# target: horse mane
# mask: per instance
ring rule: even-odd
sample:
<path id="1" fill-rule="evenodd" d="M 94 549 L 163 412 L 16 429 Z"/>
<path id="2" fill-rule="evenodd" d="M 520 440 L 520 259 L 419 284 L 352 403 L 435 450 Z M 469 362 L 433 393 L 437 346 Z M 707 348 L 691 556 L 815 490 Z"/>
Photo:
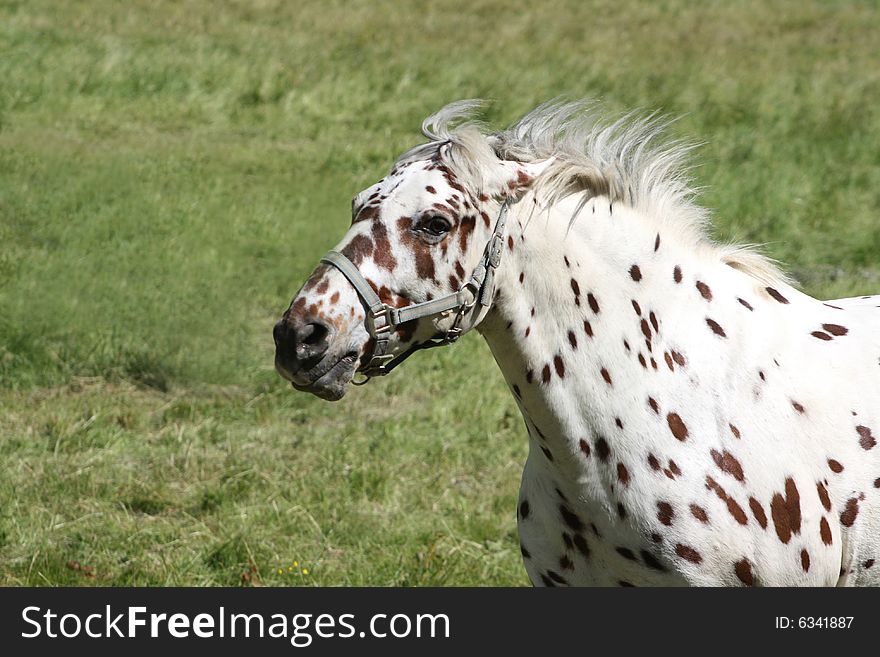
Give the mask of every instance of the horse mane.
<path id="1" fill-rule="evenodd" d="M 531 190 L 545 208 L 572 194 L 582 195 L 570 222 L 574 222 L 580 211 L 592 197 L 605 196 L 612 203 L 626 204 L 676 232 L 679 238 L 699 249 L 709 249 L 726 264 L 766 284 L 790 282 L 774 261 L 760 253 L 755 245 L 715 244 L 708 235 L 709 212 L 694 201 L 698 191 L 691 182 L 687 157 L 698 144 L 666 138 L 666 130 L 673 121 L 656 113 L 630 112 L 611 122 L 603 121 L 596 101 L 553 101 L 540 105 L 505 130 L 492 133 L 475 118 L 483 103 L 478 100 L 463 100 L 449 104 L 422 122 L 422 133 L 431 141 L 409 150 L 399 158 L 398 163 L 440 156 L 461 180 L 469 181 L 479 193 L 485 185 L 485 174 L 496 159 L 529 163 L 553 157 L 555 161 L 533 183 Z"/>

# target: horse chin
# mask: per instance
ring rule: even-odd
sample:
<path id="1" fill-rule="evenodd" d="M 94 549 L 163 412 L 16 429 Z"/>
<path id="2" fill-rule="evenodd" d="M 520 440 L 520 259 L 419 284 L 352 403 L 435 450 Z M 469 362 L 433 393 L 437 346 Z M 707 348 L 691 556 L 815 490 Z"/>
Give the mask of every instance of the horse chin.
<path id="1" fill-rule="evenodd" d="M 357 354 L 350 352 L 340 358 L 315 380 L 306 384 L 299 384 L 295 381 L 291 381 L 291 386 L 300 391 L 310 393 L 326 401 L 339 401 L 345 394 L 349 384 L 354 376 L 358 361 Z M 323 361 L 317 366 L 322 367 Z"/>

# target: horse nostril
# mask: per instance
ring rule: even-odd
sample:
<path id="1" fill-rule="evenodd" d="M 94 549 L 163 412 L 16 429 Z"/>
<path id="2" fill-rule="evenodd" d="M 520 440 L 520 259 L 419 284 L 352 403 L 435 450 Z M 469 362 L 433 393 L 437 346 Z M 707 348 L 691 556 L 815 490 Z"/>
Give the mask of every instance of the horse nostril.
<path id="1" fill-rule="evenodd" d="M 300 333 L 299 338 L 300 343 L 306 345 L 313 347 L 317 347 L 328 341 L 326 339 L 329 332 L 328 328 L 322 324 L 313 322 L 306 325 Z"/>
<path id="2" fill-rule="evenodd" d="M 310 322 L 298 329 L 296 337 L 295 357 L 300 367 L 304 369 L 310 369 L 320 361 L 330 346 L 330 329 L 327 325 L 317 322 Z"/>

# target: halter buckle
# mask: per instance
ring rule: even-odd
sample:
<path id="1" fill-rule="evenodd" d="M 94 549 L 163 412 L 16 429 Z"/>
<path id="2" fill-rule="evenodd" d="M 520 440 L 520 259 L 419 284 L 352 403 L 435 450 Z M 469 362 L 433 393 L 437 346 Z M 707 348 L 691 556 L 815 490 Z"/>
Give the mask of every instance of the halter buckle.
<path id="1" fill-rule="evenodd" d="M 383 304 L 380 308 L 370 308 L 366 316 L 366 327 L 369 334 L 374 337 L 378 337 L 382 334 L 391 332 L 393 325 L 391 313 L 391 308 Z"/>
<path id="2" fill-rule="evenodd" d="M 493 269 L 497 269 L 500 264 L 500 262 L 503 250 L 503 237 L 497 233 L 494 233 L 489 245 L 487 259 L 488 263 Z"/>

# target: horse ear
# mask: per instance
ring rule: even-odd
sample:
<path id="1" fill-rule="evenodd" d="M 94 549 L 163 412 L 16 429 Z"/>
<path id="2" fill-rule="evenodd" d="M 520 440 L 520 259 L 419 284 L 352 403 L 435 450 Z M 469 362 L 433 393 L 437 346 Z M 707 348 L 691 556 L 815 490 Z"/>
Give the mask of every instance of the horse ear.
<path id="1" fill-rule="evenodd" d="M 552 157 L 544 160 L 532 162 L 500 161 L 499 177 L 493 191 L 497 196 L 519 195 L 529 188 L 535 179 L 549 167 L 556 159 Z"/>

